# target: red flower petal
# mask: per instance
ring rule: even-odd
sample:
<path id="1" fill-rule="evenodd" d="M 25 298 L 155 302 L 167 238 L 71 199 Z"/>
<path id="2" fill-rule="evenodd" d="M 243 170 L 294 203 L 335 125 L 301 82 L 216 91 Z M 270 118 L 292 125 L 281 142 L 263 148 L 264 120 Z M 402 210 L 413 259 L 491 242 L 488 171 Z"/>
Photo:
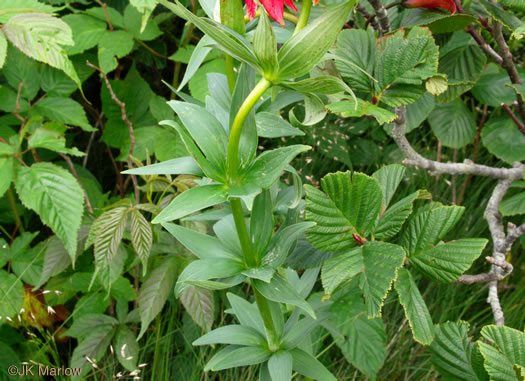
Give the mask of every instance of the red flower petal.
<path id="1" fill-rule="evenodd" d="M 255 2 L 254 0 L 246 0 L 247 10 L 247 15 L 250 21 L 251 20 L 254 18 L 258 5 Z"/>
<path id="2" fill-rule="evenodd" d="M 420 8 L 418 7 L 427 8 L 441 8 L 449 10 L 451 14 L 455 14 L 456 10 L 456 5 L 454 0 L 403 0 L 402 5 L 406 8 Z"/>
<path id="3" fill-rule="evenodd" d="M 293 1 L 294 0 L 284 0 L 284 4 L 291 9 L 296 13 L 297 13 L 297 9 Z M 318 1 L 320 0 L 316 0 Z"/>
<path id="4" fill-rule="evenodd" d="M 260 1 L 268 13 L 269 16 L 273 19 L 280 24 L 284 26 L 283 11 L 284 13 L 284 1 L 282 0 L 262 0 Z"/>

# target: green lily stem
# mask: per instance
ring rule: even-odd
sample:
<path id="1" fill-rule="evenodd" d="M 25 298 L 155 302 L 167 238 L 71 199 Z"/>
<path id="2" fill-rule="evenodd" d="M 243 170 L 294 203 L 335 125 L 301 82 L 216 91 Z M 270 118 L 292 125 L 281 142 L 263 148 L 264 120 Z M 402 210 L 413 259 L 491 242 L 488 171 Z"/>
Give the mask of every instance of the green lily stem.
<path id="1" fill-rule="evenodd" d="M 312 0 L 303 0 L 301 9 L 298 21 L 295 29 L 293 35 L 295 35 L 307 25 L 309 18 L 312 5 Z"/>
<path id="2" fill-rule="evenodd" d="M 271 82 L 263 77 L 250 93 L 241 106 L 232 124 L 228 145 L 227 160 L 227 174 L 229 185 L 236 185 L 238 180 L 238 173 L 239 161 L 238 157 L 239 145 L 243 125 L 249 113 L 266 90 L 271 86 Z"/>
<path id="3" fill-rule="evenodd" d="M 268 302 L 264 296 L 260 294 L 258 290 L 252 287 L 257 305 L 261 314 L 263 321 L 268 341 L 268 347 L 269 351 L 274 352 L 278 351 L 280 348 L 280 341 L 277 332 L 275 328 L 270 309 Z"/>
<path id="4" fill-rule="evenodd" d="M 253 250 L 248 233 L 244 219 L 244 213 L 242 207 L 240 198 L 231 198 L 230 202 L 238 236 L 240 241 L 241 247 L 245 261 L 247 266 L 252 268 L 257 266 L 257 262 Z"/>
<path id="5" fill-rule="evenodd" d="M 234 94 L 233 93 L 235 86 L 236 81 L 234 69 L 234 60 L 232 56 L 228 55 L 226 55 L 225 60 L 225 66 L 227 79 L 230 92 L 230 94 Z"/>
<path id="6" fill-rule="evenodd" d="M 7 190 L 8 201 L 13 213 L 15 223 L 18 227 L 18 228 L 22 234 L 25 230 L 18 212 L 16 205 L 16 201 L 11 188 L 10 186 Z"/>

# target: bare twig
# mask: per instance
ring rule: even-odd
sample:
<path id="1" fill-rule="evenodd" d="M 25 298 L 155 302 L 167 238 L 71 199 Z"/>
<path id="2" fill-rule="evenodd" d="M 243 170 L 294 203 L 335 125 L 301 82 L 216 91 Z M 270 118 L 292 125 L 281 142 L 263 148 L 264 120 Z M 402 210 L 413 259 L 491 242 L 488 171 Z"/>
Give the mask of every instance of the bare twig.
<path id="1" fill-rule="evenodd" d="M 100 5 L 103 9 L 107 20 L 108 26 L 110 31 L 113 31 L 113 27 L 110 18 L 107 8 L 107 4 L 102 2 L 101 0 L 95 0 L 96 3 Z"/>
<path id="2" fill-rule="evenodd" d="M 380 0 L 369 0 L 369 2 L 374 9 L 375 11 L 376 16 L 379 21 L 380 27 L 381 25 L 380 35 L 390 32 L 390 24 L 387 11 Z"/>
<path id="3" fill-rule="evenodd" d="M 362 14 L 362 16 L 366 19 L 365 28 L 366 29 L 367 29 L 369 23 L 371 25 L 374 30 L 378 31 L 382 30 L 381 29 L 374 16 L 376 15 L 370 15 L 366 9 L 362 4 L 358 4 L 356 8 L 357 11 Z"/>
<path id="4" fill-rule="evenodd" d="M 128 153 L 127 160 L 128 168 L 133 168 L 131 159 L 136 141 L 133 127 L 132 123 L 128 118 L 126 112 L 125 103 L 120 100 L 115 94 L 109 81 L 106 74 L 103 70 L 87 61 L 86 60 L 86 64 L 99 72 L 102 76 L 105 82 L 107 88 L 113 101 L 120 107 L 121 111 L 121 117 L 128 127 L 130 138 L 130 147 Z M 137 203 L 140 201 L 140 195 L 137 180 L 135 175 L 131 175 L 132 180 L 134 189 L 135 198 Z"/>
<path id="5" fill-rule="evenodd" d="M 525 134 L 525 124 L 521 122 L 510 108 L 509 106 L 504 103 L 501 104 L 501 105 L 503 109 L 509 116 L 512 120 L 517 126 L 521 133 Z"/>
<path id="6" fill-rule="evenodd" d="M 91 148 L 94 140 L 95 135 L 97 131 L 93 131 L 90 136 L 83 161 L 81 165 L 85 168 L 87 165 L 87 163 L 90 151 Z M 104 115 L 104 112 L 99 113 L 97 119 L 95 126 L 94 126 L 96 130 L 99 126 L 101 126 Z"/>
<path id="7" fill-rule="evenodd" d="M 82 183 L 74 166 L 70 157 L 62 153 L 60 153 L 60 155 L 68 165 L 69 168 L 73 175 L 76 179 L 84 194 L 85 202 L 88 210 L 92 215 L 94 212 L 91 204 L 86 190 Z"/>
<path id="8" fill-rule="evenodd" d="M 16 100 L 15 111 L 14 109 L 13 114 L 22 124 L 21 129 L 22 129 L 26 121 L 19 113 L 20 108 L 21 106 L 20 104 L 21 92 L 24 85 L 24 81 L 23 81 L 19 83 Z"/>

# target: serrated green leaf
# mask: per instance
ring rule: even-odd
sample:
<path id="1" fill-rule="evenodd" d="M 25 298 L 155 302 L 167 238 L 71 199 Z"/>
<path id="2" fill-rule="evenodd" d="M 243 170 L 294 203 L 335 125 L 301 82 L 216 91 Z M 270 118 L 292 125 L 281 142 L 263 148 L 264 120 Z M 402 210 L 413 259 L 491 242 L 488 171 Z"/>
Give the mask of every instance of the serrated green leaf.
<path id="1" fill-rule="evenodd" d="M 98 55 L 99 67 L 107 74 L 117 68 L 118 64 L 117 58 L 121 58 L 129 54 L 133 48 L 134 43 L 132 34 L 122 30 L 117 30 L 115 31 L 105 31 L 98 43 Z"/>
<path id="2" fill-rule="evenodd" d="M 492 3 L 486 0 L 480 0 L 480 3 L 484 9 L 484 10 L 488 12 L 490 16 L 499 22 L 504 26 L 511 32 L 522 24 L 522 21 L 511 13 L 506 11 L 497 3 Z"/>
<path id="3" fill-rule="evenodd" d="M 349 14 L 355 3 L 356 2 L 352 0 L 327 11 L 306 26 L 284 43 L 278 53 L 279 71 L 276 79 L 281 80 L 299 77 L 309 72 L 321 59 L 336 40 L 340 32 L 341 28 L 348 18 Z"/>
<path id="4" fill-rule="evenodd" d="M 384 214 L 381 215 L 377 222 L 374 232 L 374 237 L 381 239 L 390 238 L 399 232 L 405 221 L 412 212 L 414 199 L 422 198 L 426 198 L 427 194 L 425 193 L 421 196 L 422 191 L 417 191 L 407 196 L 389 207 Z"/>
<path id="5" fill-rule="evenodd" d="M 514 162 L 525 160 L 525 150 L 522 149 L 525 145 L 525 136 L 518 129 L 512 120 L 507 115 L 503 115 L 490 118 L 485 125 L 481 133 L 483 145 L 488 149 L 488 151 L 500 159 L 510 164 Z"/>
<path id="6" fill-rule="evenodd" d="M 405 171 L 405 167 L 401 165 L 397 164 L 391 164 L 383 167 L 373 173 L 372 177 L 377 179 L 382 191 L 383 195 L 383 202 L 382 206 L 383 212 L 388 207 L 392 198 L 400 183 L 403 178 Z"/>
<path id="7" fill-rule="evenodd" d="M 81 53 L 96 46 L 104 34 L 107 28 L 106 23 L 88 15 L 80 14 L 69 14 L 62 17 L 62 21 L 68 24 L 71 28 L 74 45 L 65 48 L 66 53 L 70 56 Z"/>
<path id="8" fill-rule="evenodd" d="M 146 273 L 148 260 L 152 245 L 153 239 L 153 233 L 150 224 L 138 210 L 134 209 L 131 212 L 131 225 L 130 223 L 131 231 L 131 239 L 133 246 L 143 265 L 143 276 Z"/>
<path id="9" fill-rule="evenodd" d="M 357 232 L 360 236 L 366 236 L 371 233 L 380 212 L 383 196 L 380 185 L 376 179 L 360 173 L 342 172 L 326 175 L 321 181 L 321 185 L 326 194 L 310 186 L 305 186 L 307 206 L 306 211 L 306 220 L 314 221 L 318 224 L 307 232 L 307 238 L 317 249 L 325 251 L 344 251 L 356 245 L 352 235 Z"/>
<path id="10" fill-rule="evenodd" d="M 430 248 L 449 231 L 456 224 L 463 214 L 465 208 L 456 206 L 438 206 L 432 209 L 423 211 L 412 216 L 406 228 L 400 238 L 400 243 L 407 251 L 409 256 L 415 255 L 424 250 Z"/>
<path id="11" fill-rule="evenodd" d="M 509 327 L 503 326 L 487 325 L 481 331 L 481 335 L 490 342 L 490 345 L 482 342 L 478 342 L 481 353 L 485 360 L 485 368 L 491 377 L 491 380 L 515 380 L 516 374 L 513 366 L 525 367 L 525 333 Z"/>
<path id="12" fill-rule="evenodd" d="M 5 62 L 7 51 L 7 40 L 4 34 L 2 33 L 0 33 L 0 69 L 2 68 Z"/>
<path id="13" fill-rule="evenodd" d="M 180 299 L 184 307 L 195 323 L 199 325 L 203 330 L 209 331 L 212 326 L 215 312 L 213 295 L 212 291 L 190 285 L 181 292 Z"/>
<path id="14" fill-rule="evenodd" d="M 411 264 L 430 278 L 437 281 L 446 282 L 451 282 L 457 280 L 472 264 L 481 254 L 488 241 L 485 239 L 462 239 L 442 244 L 439 244 L 432 248 L 417 253 L 409 258 Z"/>
<path id="15" fill-rule="evenodd" d="M 450 103 L 437 105 L 428 117 L 429 124 L 437 138 L 446 146 L 453 148 L 461 148 L 472 142 L 476 134 L 476 122 L 469 109 L 463 101 L 457 99 Z"/>
<path id="16" fill-rule="evenodd" d="M 81 82 L 72 63 L 68 58 L 61 45 L 74 45 L 71 29 L 68 24 L 61 20 L 45 13 L 22 13 L 12 16 L 9 20 L 3 27 L 2 30 L 10 41 L 25 54 L 34 59 L 43 62 L 63 71 L 76 83 L 79 89 L 81 89 Z"/>
<path id="17" fill-rule="evenodd" d="M 83 338 L 90 335 L 91 331 L 97 328 L 101 327 L 108 328 L 112 328 L 117 326 L 119 322 L 111 316 L 103 314 L 92 313 L 83 315 L 74 321 L 70 328 L 66 331 L 65 335 L 76 338 Z"/>
<path id="18" fill-rule="evenodd" d="M 128 327 L 124 325 L 120 325 L 117 330 L 114 341 L 114 349 L 116 353 L 117 358 L 124 368 L 131 372 L 137 369 L 137 363 L 139 359 L 138 357 L 139 353 L 139 349 L 136 337 L 133 333 Z"/>
<path id="19" fill-rule="evenodd" d="M 427 345 L 431 344 L 434 338 L 434 328 L 428 308 L 410 272 L 404 268 L 398 270 L 398 280 L 394 283 L 401 305 L 402 305 L 409 323 L 415 341 L 423 345 Z"/>
<path id="20" fill-rule="evenodd" d="M 472 381 L 484 381 L 484 378 L 480 378 L 476 373 L 473 367 L 473 355 L 474 346 L 470 341 L 468 334 L 469 325 L 465 322 L 447 322 L 435 326 L 435 338 L 428 350 L 432 353 L 431 361 L 434 366 L 442 376 L 444 380 Z"/>
<path id="21" fill-rule="evenodd" d="M 369 317 L 380 317 L 382 305 L 387 294 L 391 287 L 392 282 L 396 280 L 398 269 L 403 265 L 405 257 L 405 252 L 402 247 L 387 243 L 374 241 L 366 243 L 362 248 L 362 254 L 364 267 L 364 271 L 362 277 L 363 284 L 362 288 L 364 293 Z"/>
<path id="22" fill-rule="evenodd" d="M 77 346 L 73 352 L 71 359 L 70 366 L 73 368 L 81 369 L 81 376 L 87 374 L 93 367 L 86 357 L 92 361 L 99 361 L 106 352 L 115 333 L 115 329 L 110 326 L 103 326 L 95 329 L 81 342 Z M 73 377 L 73 379 L 80 379 L 80 377 Z"/>
<path id="23" fill-rule="evenodd" d="M 148 23 L 147 19 L 156 4 L 156 0 L 149 0 L 148 6 L 144 5 L 141 7 L 146 13 L 146 18 L 140 14 L 136 4 L 131 3 L 124 9 L 124 18 L 123 18 L 125 29 L 131 33 L 136 39 L 144 41 L 150 41 L 155 39 L 162 35 L 163 33 L 154 21 Z"/>
<path id="24" fill-rule="evenodd" d="M 355 29 L 350 30 L 344 30 L 340 33 L 337 44 L 335 65 L 347 82 L 357 90 L 362 91 L 369 91 L 373 88 L 374 80 L 371 75 L 373 72 L 376 53 L 376 40 L 374 35 L 371 30 L 367 31 Z"/>
<path id="25" fill-rule="evenodd" d="M 410 9 L 405 11 L 408 15 L 403 19 L 402 26 L 406 27 L 421 26 L 427 26 L 434 35 L 445 33 L 449 33 L 461 30 L 470 24 L 477 21 L 475 17 L 467 14 L 458 14 L 450 15 L 436 9 L 418 8 L 420 9 Z"/>
<path id="26" fill-rule="evenodd" d="M 116 255 L 120 245 L 128 220 L 128 214 L 130 209 L 124 206 L 111 209 L 101 215 L 98 219 L 95 232 L 96 236 L 94 242 L 94 252 L 95 262 L 97 270 L 103 269 L 111 263 Z"/>
<path id="27" fill-rule="evenodd" d="M 525 191 L 517 194 L 502 201 L 500 205 L 500 211 L 503 216 L 510 216 L 514 215 L 525 214 Z"/>
<path id="28" fill-rule="evenodd" d="M 156 224 L 157 223 L 167 222 L 179 219 L 199 210 L 225 202 L 228 196 L 227 189 L 224 185 L 212 184 L 214 185 L 207 185 L 191 188 L 176 197 L 160 214 L 156 216 L 152 223 Z"/>
<path id="29" fill-rule="evenodd" d="M 227 326 L 220 327 L 206 334 L 193 342 L 192 344 L 197 346 L 200 345 L 223 344 L 250 346 L 263 346 L 266 342 L 265 338 L 256 330 L 248 326 L 238 325 L 229 325 Z"/>
<path id="30" fill-rule="evenodd" d="M 5 318 L 12 318 L 19 313 L 24 303 L 24 297 L 25 293 L 22 281 L 13 274 L 8 273 L 4 270 L 0 270 L 0 315 L 5 322 Z"/>
<path id="31" fill-rule="evenodd" d="M 397 115 L 385 109 L 370 103 L 361 99 L 357 99 L 357 103 L 351 99 L 346 99 L 348 100 L 335 102 L 327 105 L 326 107 L 330 112 L 338 114 L 345 118 L 354 117 L 360 117 L 364 115 L 369 115 L 374 117 L 379 124 L 389 123 L 396 119 Z"/>
<path id="32" fill-rule="evenodd" d="M 28 148 L 32 149 L 37 148 L 42 148 L 51 150 L 57 152 L 69 154 L 73 156 L 84 156 L 84 154 L 75 148 L 66 148 L 66 140 L 64 136 L 60 133 L 55 131 L 43 128 L 37 128 L 32 135 L 28 138 Z"/>
<path id="33" fill-rule="evenodd" d="M 321 280 L 325 294 L 329 295 L 333 293 L 338 286 L 344 282 L 350 281 L 354 276 L 360 273 L 364 270 L 363 258 L 361 254 L 361 248 L 354 248 L 347 252 L 342 253 L 327 259 L 323 264 L 321 272 Z"/>
<path id="34" fill-rule="evenodd" d="M 0 22 L 3 23 L 7 22 L 12 16 L 22 13 L 35 12 L 53 14 L 61 9 L 47 4 L 42 3 L 37 0 L 3 0 L 2 4 L 2 8 L 0 11 Z"/>
<path id="35" fill-rule="evenodd" d="M 159 314 L 172 291 L 177 276 L 176 271 L 177 263 L 174 258 L 169 258 L 153 270 L 141 286 L 138 296 L 138 306 L 140 312 L 141 330 L 138 338 L 140 339 L 147 329 L 151 321 Z"/>
<path id="36" fill-rule="evenodd" d="M 41 113 L 49 120 L 80 127 L 83 131 L 95 131 L 95 129 L 90 125 L 85 112 L 81 105 L 72 99 L 61 97 L 46 97 L 35 104 L 35 109 Z"/>
<path id="37" fill-rule="evenodd" d="M 84 206 L 84 194 L 76 179 L 66 170 L 53 164 L 52 163 L 34 163 L 31 167 L 19 167 L 16 178 L 15 187 L 21 201 L 26 207 L 35 211 L 39 216 L 44 224 L 48 225 L 64 243 L 73 262 L 76 256 L 77 238 Z"/>
<path id="38" fill-rule="evenodd" d="M 13 178 L 13 158 L 9 157 L 0 157 L 0 173 L 4 174 L 0 178 L 0 199 L 10 186 Z"/>

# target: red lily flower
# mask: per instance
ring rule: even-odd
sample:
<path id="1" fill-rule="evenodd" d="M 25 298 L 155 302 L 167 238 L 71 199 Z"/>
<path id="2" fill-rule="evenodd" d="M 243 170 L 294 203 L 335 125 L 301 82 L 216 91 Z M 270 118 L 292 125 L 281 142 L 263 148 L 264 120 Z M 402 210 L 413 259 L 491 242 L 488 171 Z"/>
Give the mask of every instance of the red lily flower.
<path id="1" fill-rule="evenodd" d="M 441 8 L 449 10 L 451 14 L 455 14 L 456 10 L 456 4 L 454 0 L 403 0 L 402 3 L 403 7 L 408 8 L 421 8 L 419 7 L 428 8 Z"/>
<path id="2" fill-rule="evenodd" d="M 260 2 L 271 18 L 280 24 L 284 26 L 283 11 L 284 13 L 284 4 L 296 13 L 297 13 L 297 9 L 292 0 L 260 0 Z M 247 10 L 247 16 L 251 21 L 254 17 L 257 9 L 259 5 L 253 0 L 246 0 Z M 317 4 L 319 0 L 313 0 L 313 5 Z"/>

